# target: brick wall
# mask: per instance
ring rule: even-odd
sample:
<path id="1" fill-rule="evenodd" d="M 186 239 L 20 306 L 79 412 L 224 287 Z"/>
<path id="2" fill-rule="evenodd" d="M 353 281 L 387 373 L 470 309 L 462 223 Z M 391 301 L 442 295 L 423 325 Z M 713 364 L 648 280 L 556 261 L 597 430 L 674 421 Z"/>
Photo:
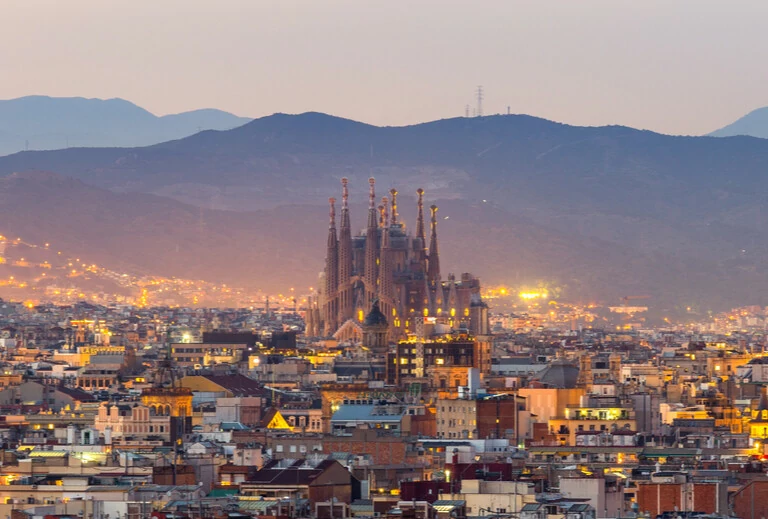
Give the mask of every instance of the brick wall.
<path id="1" fill-rule="evenodd" d="M 732 503 L 734 515 L 742 519 L 760 519 L 764 517 L 768 517 L 768 481 L 752 481 L 743 486 L 740 490 L 736 492 L 732 499 Z"/>
<path id="2" fill-rule="evenodd" d="M 718 485 L 713 483 L 643 483 L 638 486 L 637 499 L 640 512 L 649 512 L 652 518 L 664 512 L 681 511 L 693 511 L 713 514 L 718 512 Z M 721 510 L 725 504 L 720 502 Z"/>
<path id="3" fill-rule="evenodd" d="M 375 464 L 397 464 L 406 462 L 406 444 L 399 438 L 379 438 L 373 441 L 362 440 L 342 437 L 334 438 L 326 438 L 322 440 L 324 453 L 339 452 L 344 452 L 358 454 L 358 455 L 367 454 L 371 455 Z"/>

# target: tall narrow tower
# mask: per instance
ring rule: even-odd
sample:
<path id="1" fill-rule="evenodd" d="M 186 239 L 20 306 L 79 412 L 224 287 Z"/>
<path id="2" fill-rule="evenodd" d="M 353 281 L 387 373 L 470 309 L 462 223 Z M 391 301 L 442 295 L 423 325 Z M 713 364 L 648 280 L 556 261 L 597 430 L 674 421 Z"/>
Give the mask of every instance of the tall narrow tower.
<path id="1" fill-rule="evenodd" d="M 391 221 L 391 225 L 394 226 L 398 225 L 397 198 L 398 191 L 394 187 L 390 191 L 391 197 L 392 195 L 391 202 L 391 215 L 390 213 Z"/>
<path id="2" fill-rule="evenodd" d="M 484 99 L 483 86 L 479 85 L 477 88 L 476 96 L 477 102 L 476 110 L 476 114 L 479 118 L 483 116 L 483 108 L 482 104 Z"/>
<path id="3" fill-rule="evenodd" d="M 426 274 L 427 262 L 426 260 L 427 256 L 427 245 L 425 233 L 425 227 L 423 201 L 424 190 L 420 187 L 417 191 L 418 198 L 417 201 L 417 214 L 416 237 L 418 241 L 416 253 L 420 271 Z"/>
<path id="4" fill-rule="evenodd" d="M 338 243 L 335 219 L 335 198 L 329 198 L 330 209 L 329 214 L 330 221 L 329 226 L 326 260 L 325 277 L 325 298 L 323 311 L 324 317 L 324 335 L 329 335 L 335 331 L 337 327 L 338 310 L 337 306 L 338 298 Z"/>
<path id="5" fill-rule="evenodd" d="M 351 281 L 353 266 L 351 228 L 348 201 L 349 196 L 348 189 L 348 180 L 346 177 L 341 179 L 342 189 L 342 210 L 341 215 L 342 219 L 339 240 L 338 256 L 339 266 L 338 282 L 340 299 L 339 304 L 339 324 L 353 317 L 354 307 L 354 303 L 352 293 Z"/>
<path id="6" fill-rule="evenodd" d="M 437 217 L 436 217 L 438 208 L 435 204 L 430 207 L 431 213 L 431 233 L 429 249 L 428 264 L 428 279 L 430 286 L 437 286 L 441 281 L 437 234 Z"/>
<path id="7" fill-rule="evenodd" d="M 388 212 L 388 199 L 385 195 L 382 200 L 384 227 L 381 229 L 382 235 L 380 257 L 380 265 L 379 270 L 380 274 L 379 297 L 382 305 L 385 309 L 389 307 L 391 303 L 392 289 L 392 270 L 390 246 L 390 234 L 388 224 L 389 213 Z"/>
<path id="8" fill-rule="evenodd" d="M 365 246 L 365 269 L 364 276 L 365 284 L 366 308 L 371 304 L 376 295 L 378 272 L 377 272 L 379 253 L 378 218 L 375 197 L 375 178 L 369 178 L 369 200 L 368 217 Z"/>

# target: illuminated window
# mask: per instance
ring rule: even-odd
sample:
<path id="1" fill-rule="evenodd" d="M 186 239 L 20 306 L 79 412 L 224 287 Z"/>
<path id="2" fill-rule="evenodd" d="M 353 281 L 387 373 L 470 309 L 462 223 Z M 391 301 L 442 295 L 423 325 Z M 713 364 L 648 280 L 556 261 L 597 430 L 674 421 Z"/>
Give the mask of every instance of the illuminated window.
<path id="1" fill-rule="evenodd" d="M 442 358 L 437 358 L 435 361 L 437 365 L 443 365 L 444 363 L 444 359 Z"/>
<path id="2" fill-rule="evenodd" d="M 361 323 L 364 319 L 364 313 L 362 309 L 358 311 L 358 319 Z"/>
<path id="3" fill-rule="evenodd" d="M 451 317 L 455 317 L 456 313 L 456 309 L 455 308 L 451 308 L 450 313 Z"/>
<path id="4" fill-rule="evenodd" d="M 429 312 L 428 308 L 424 308 L 423 313 L 424 317 L 428 317 L 429 313 Z"/>
<path id="5" fill-rule="evenodd" d="M 408 364 L 408 359 L 404 357 L 400 359 L 400 363 L 404 365 L 407 364 Z"/>

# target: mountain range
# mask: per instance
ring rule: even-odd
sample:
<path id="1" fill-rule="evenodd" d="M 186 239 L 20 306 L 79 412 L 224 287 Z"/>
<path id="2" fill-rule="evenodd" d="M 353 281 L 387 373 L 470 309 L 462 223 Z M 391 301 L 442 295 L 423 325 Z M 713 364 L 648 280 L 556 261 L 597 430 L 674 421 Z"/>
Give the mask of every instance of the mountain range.
<path id="1" fill-rule="evenodd" d="M 339 196 L 339 177 L 351 178 L 354 226 L 363 227 L 368 176 L 376 176 L 379 193 L 397 186 L 404 215 L 412 214 L 415 189 L 422 186 L 440 207 L 441 252 L 448 272 L 472 271 L 487 283 L 521 286 L 542 282 L 558 287 L 565 298 L 611 302 L 632 294 L 646 294 L 659 311 L 723 309 L 740 304 L 767 304 L 768 199 L 764 172 L 768 169 L 768 140 L 750 138 L 674 137 L 623 127 L 576 127 L 518 115 L 449 119 L 405 127 L 378 127 L 316 113 L 296 115 L 275 114 L 227 131 L 205 131 L 183 139 L 140 148 L 103 148 L 24 152 L 0 158 L 0 174 L 8 177 L 0 186 L 0 226 L 47 241 L 62 241 L 100 252 L 106 261 L 122 263 L 126 268 L 230 280 L 268 289 L 315 283 L 323 265 L 328 196 Z M 43 170 L 57 174 L 15 174 Z"/>
<path id="2" fill-rule="evenodd" d="M 114 146 L 123 147 L 142 146 L 180 138 L 208 129 L 223 130 L 242 125 L 252 120 L 214 109 L 203 109 L 159 117 L 128 101 L 121 99 L 56 98 L 45 96 L 30 96 L 9 100 L 0 100 L 0 155 L 5 155 L 28 149 L 35 150 L 56 149 L 72 147 L 95 147 Z"/>

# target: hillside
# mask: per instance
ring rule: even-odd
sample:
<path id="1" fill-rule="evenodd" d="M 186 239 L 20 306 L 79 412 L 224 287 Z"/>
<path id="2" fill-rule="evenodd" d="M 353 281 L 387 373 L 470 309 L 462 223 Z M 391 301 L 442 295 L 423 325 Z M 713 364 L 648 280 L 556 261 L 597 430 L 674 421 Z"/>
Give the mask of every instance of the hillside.
<path id="1" fill-rule="evenodd" d="M 453 213 L 444 230 L 448 241 L 443 247 L 456 269 L 470 269 L 490 282 L 530 282 L 543 278 L 568 287 L 569 295 L 612 299 L 633 293 L 649 293 L 666 304 L 717 309 L 738 304 L 767 304 L 764 255 L 768 254 L 768 200 L 763 173 L 768 169 L 768 141 L 750 138 L 673 137 L 621 127 L 575 127 L 526 116 L 503 116 L 451 119 L 405 127 L 377 127 L 316 113 L 293 116 L 276 114 L 228 131 L 208 131 L 183 139 L 135 149 L 79 149 L 21 153 L 0 159 L 0 174 L 32 170 L 54 171 L 145 205 L 140 221 L 167 234 L 168 243 L 200 240 L 191 230 L 177 232 L 164 223 L 200 219 L 187 213 L 201 210 L 206 222 L 218 221 L 215 249 L 233 258 L 250 257 L 243 243 L 263 243 L 276 255 L 290 257 L 291 265 L 270 257 L 236 269 L 218 269 L 212 258 L 194 266 L 158 260 L 165 268 L 199 268 L 199 272 L 253 277 L 260 268 L 275 268 L 276 276 L 308 279 L 321 270 L 326 197 L 338 194 L 340 176 L 350 176 L 354 200 L 364 202 L 368 175 L 375 175 L 380 190 L 396 185 L 403 195 L 402 206 L 408 207 L 407 195 L 424 186 L 429 200 L 440 200 L 441 214 Z M 106 204 L 103 211 L 131 211 L 135 202 L 120 205 Z M 209 258 L 212 252 L 203 246 L 190 257 Z M 176 219 L 165 213 L 173 208 L 188 216 Z M 114 247 L 127 228 L 114 234 Z M 70 217 L 61 213 L 62 228 Z M 237 209 L 240 214 L 211 209 Z M 45 230 L 48 216 L 37 224 Z"/>
<path id="2" fill-rule="evenodd" d="M 0 100 L 0 155 L 6 155 L 27 149 L 34 150 L 60 149 L 71 147 L 97 147 L 112 146 L 125 147 L 142 146 L 185 137 L 203 130 L 213 129 L 220 130 L 233 128 L 251 121 L 222 111 L 211 109 L 198 110 L 159 117 L 132 103 L 121 99 L 54 98 L 45 96 L 30 96 L 9 100 Z"/>
<path id="3" fill-rule="evenodd" d="M 744 136 L 750 136 L 760 138 L 768 138 L 768 107 L 764 107 L 755 110 L 740 118 L 734 122 L 709 134 L 710 136 L 717 137 Z"/>

